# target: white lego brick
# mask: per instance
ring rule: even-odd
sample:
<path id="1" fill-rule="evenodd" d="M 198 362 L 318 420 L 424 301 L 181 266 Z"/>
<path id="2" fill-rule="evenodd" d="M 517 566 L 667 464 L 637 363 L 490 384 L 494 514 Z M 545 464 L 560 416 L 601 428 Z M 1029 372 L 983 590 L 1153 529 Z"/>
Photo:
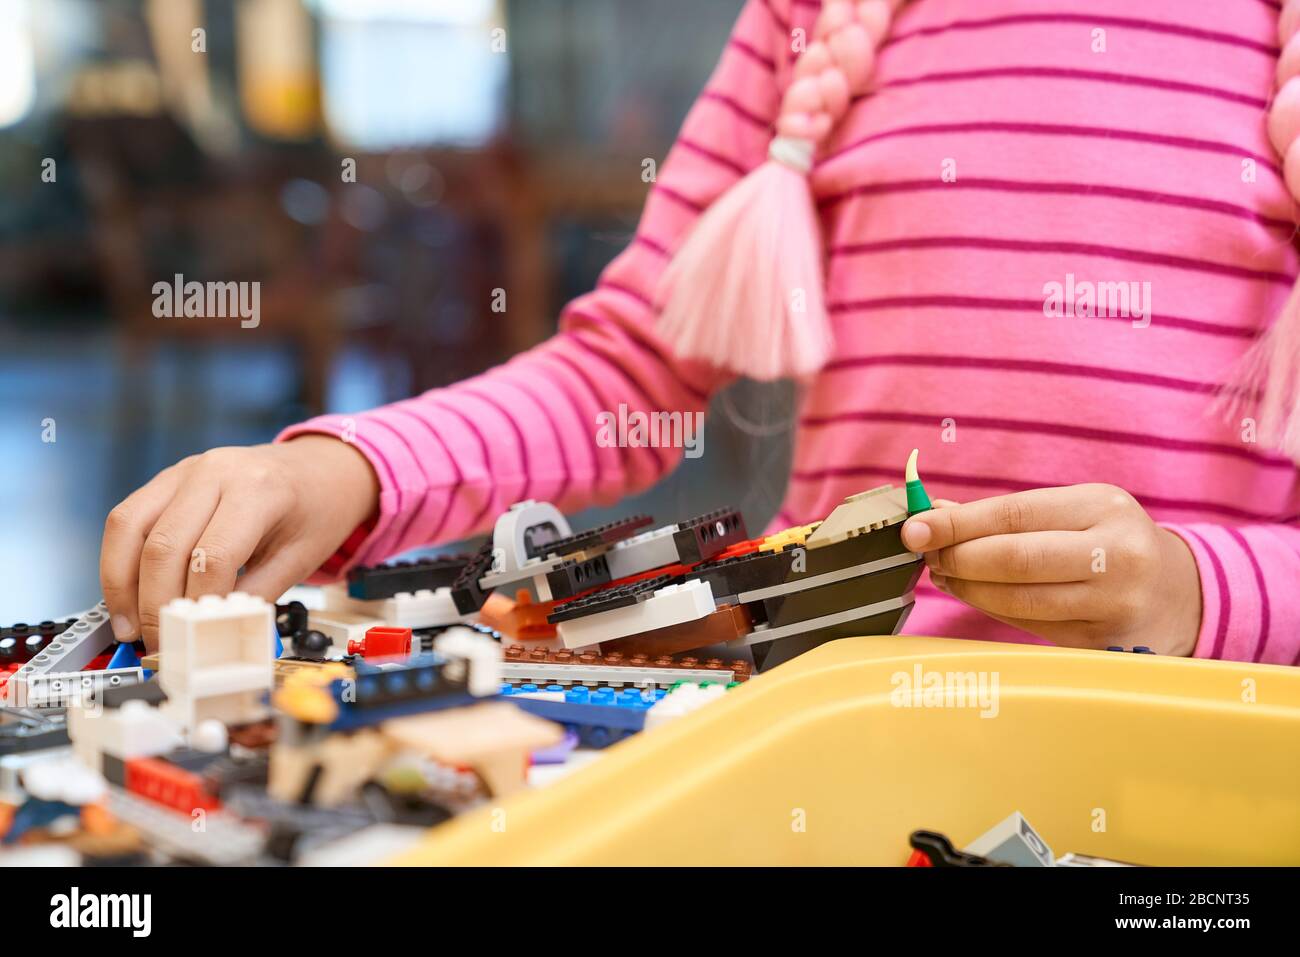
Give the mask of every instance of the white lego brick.
<path id="1" fill-rule="evenodd" d="M 206 595 L 197 600 L 177 599 L 163 607 L 160 618 L 159 683 L 168 698 L 164 711 L 187 729 L 210 717 L 228 724 L 245 723 L 262 719 L 268 710 L 261 697 L 273 687 L 273 655 L 274 607 L 260 598 L 237 592 L 224 597 Z"/>
<path id="2" fill-rule="evenodd" d="M 1046 843 L 1034 830 L 1020 812 L 1016 811 L 975 840 L 964 849 L 966 853 L 982 856 L 996 862 L 1023 867 L 1050 867 L 1055 865 L 1054 855 Z"/>
<path id="3" fill-rule="evenodd" d="M 343 584 L 333 584 L 322 589 L 322 593 L 326 614 L 341 612 L 378 619 L 380 625 L 417 629 L 452 625 L 471 620 L 474 615 L 462 615 L 457 609 L 449 587 L 399 594 L 387 599 L 361 600 L 350 597 Z"/>
<path id="4" fill-rule="evenodd" d="M 650 707 L 646 714 L 645 729 L 648 730 L 695 711 L 723 697 L 727 690 L 725 685 L 711 684 L 706 687 L 698 684 L 687 684 L 679 687 Z"/>
<path id="5" fill-rule="evenodd" d="M 52 674 L 60 674 L 82 670 L 114 643 L 106 605 L 102 602 L 76 618 L 74 623 L 48 643 L 44 649 L 10 676 L 5 695 L 9 702 L 16 701 L 25 695 L 28 682 L 35 678 Z"/>
<path id="6" fill-rule="evenodd" d="M 468 664 L 468 689 L 470 694 L 481 697 L 498 694 L 503 680 L 502 668 L 503 656 L 501 645 L 488 636 L 468 629 L 454 628 L 436 636 L 433 646 L 435 651 L 448 656 L 465 659 Z"/>
<path id="7" fill-rule="evenodd" d="M 530 561 L 527 550 L 528 530 L 549 524 L 555 529 L 555 538 L 567 538 L 573 533 L 567 520 L 553 504 L 528 500 L 514 505 L 496 520 L 493 533 L 493 573 L 512 573 L 521 571 Z M 546 558 L 544 551 L 539 557 Z"/>
<path id="8" fill-rule="evenodd" d="M 258 666 L 244 672 L 250 682 L 249 687 L 270 687 L 273 655 L 274 607 L 262 599 L 236 591 L 225 597 L 210 595 L 195 599 L 176 599 L 164 606 L 160 614 L 159 681 L 169 696 L 185 687 L 201 672 L 230 666 Z"/>
<path id="9" fill-rule="evenodd" d="M 614 544 L 605 554 L 609 566 L 611 579 L 619 579 L 678 562 L 679 556 L 674 536 L 680 526 L 674 524 L 645 532 Z"/>
<path id="10" fill-rule="evenodd" d="M 694 579 L 678 584 L 670 585 L 655 592 L 649 598 L 634 605 L 597 613 L 559 623 L 557 627 L 558 634 L 566 648 L 573 649 L 699 619 L 715 611 L 716 607 L 710 583 Z"/>
<path id="11" fill-rule="evenodd" d="M 107 754 L 123 760 L 140 757 L 150 757 L 169 752 L 183 743 L 181 729 L 160 710 L 143 701 L 125 701 L 120 708 L 93 710 L 74 708 L 67 711 L 68 733 L 76 753 L 83 762 L 92 767 L 100 767 L 100 755 Z"/>

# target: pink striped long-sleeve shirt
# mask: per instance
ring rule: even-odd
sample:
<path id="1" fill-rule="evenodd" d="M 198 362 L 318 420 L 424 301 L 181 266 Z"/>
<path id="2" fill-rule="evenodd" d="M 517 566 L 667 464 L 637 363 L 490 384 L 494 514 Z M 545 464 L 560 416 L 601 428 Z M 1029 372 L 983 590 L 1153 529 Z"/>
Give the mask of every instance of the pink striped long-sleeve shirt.
<path id="1" fill-rule="evenodd" d="M 774 527 L 821 518 L 846 495 L 898 478 L 907 450 L 919 444 L 930 494 L 962 501 L 1021 489 L 1101 481 L 1124 487 L 1191 546 L 1205 599 L 1196 655 L 1295 664 L 1300 653 L 1300 498 L 1296 465 L 1207 411 L 1212 393 L 1260 330 L 1277 314 L 1297 274 L 1292 205 L 1264 129 L 1274 79 L 1279 3 L 1269 0 L 983 0 L 919 0 L 903 8 L 878 58 L 873 92 L 856 100 L 818 159 L 811 178 L 824 229 L 836 357 L 804 393 L 791 485 Z M 751 0 L 651 189 L 635 240 L 606 268 L 596 289 L 567 305 L 556 337 L 484 375 L 354 417 L 322 416 L 284 433 L 347 431 L 375 468 L 382 486 L 379 519 L 352 559 L 368 563 L 409 548 L 485 531 L 499 512 L 525 497 L 551 500 L 568 512 L 644 489 L 676 465 L 680 449 L 604 447 L 596 441 L 597 414 L 618 409 L 701 411 L 726 378 L 712 369 L 678 361 L 654 333 L 652 298 L 671 251 L 714 199 L 765 158 L 781 93 L 791 78 L 793 30 L 811 31 L 819 0 Z M 1150 316 L 1045 316 L 1045 289 L 1052 283 L 1150 283 Z M 908 632 L 1027 640 L 922 582 Z"/>

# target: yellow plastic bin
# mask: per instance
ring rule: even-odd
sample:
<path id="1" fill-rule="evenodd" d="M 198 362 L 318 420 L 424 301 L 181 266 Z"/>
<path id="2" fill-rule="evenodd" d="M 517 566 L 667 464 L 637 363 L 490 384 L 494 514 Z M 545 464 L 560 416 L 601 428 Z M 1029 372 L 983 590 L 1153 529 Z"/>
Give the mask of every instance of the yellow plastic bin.
<path id="1" fill-rule="evenodd" d="M 613 747 L 592 765 L 550 786 L 474 812 L 433 830 L 397 863 L 410 865 L 903 864 L 913 829 L 939 830 L 962 846 L 1018 809 L 1059 855 L 1069 851 L 1148 865 L 1300 864 L 1300 668 L 917 637 L 863 637 L 830 642 L 737 689 L 707 708 Z"/>

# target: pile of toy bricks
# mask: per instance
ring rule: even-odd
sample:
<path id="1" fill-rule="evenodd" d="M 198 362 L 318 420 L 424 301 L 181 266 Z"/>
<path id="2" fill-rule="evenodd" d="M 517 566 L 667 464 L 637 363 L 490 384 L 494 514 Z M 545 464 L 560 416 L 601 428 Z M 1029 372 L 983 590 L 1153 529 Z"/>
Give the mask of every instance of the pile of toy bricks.
<path id="1" fill-rule="evenodd" d="M 760 672 L 829 640 L 854 635 L 895 633 L 904 623 L 922 567 L 918 556 L 903 547 L 899 533 L 908 513 L 904 491 L 886 485 L 847 499 L 823 521 L 752 539 L 739 512 L 723 508 L 677 524 L 650 529 L 650 517 L 636 516 L 575 533 L 554 505 L 529 500 L 515 505 L 498 520 L 491 539 L 478 554 L 354 569 L 346 585 L 327 590 L 325 615 L 355 615 L 354 627 L 399 624 L 418 629 L 445 626 L 477 617 L 520 648 L 513 660 L 529 660 L 529 654 L 558 652 L 547 664 L 578 663 L 584 655 L 670 667 L 689 656 L 692 667 L 736 669 L 738 659 Z"/>

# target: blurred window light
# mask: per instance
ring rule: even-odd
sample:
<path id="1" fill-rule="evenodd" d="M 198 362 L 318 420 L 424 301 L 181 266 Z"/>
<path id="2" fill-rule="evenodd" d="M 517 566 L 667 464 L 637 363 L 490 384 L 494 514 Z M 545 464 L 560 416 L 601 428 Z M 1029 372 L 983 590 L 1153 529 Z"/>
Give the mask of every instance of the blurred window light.
<path id="1" fill-rule="evenodd" d="M 491 31 L 502 23 L 497 0 L 315 0 L 313 5 L 321 21 L 320 59 L 324 112 L 331 134 L 339 143 L 374 151 L 434 145 L 475 146 L 486 142 L 500 126 L 504 113 L 509 53 L 493 52 Z"/>
<path id="2" fill-rule="evenodd" d="M 12 126 L 25 118 L 34 105 L 36 93 L 36 80 L 32 38 L 27 0 L 0 0 L 0 127 Z"/>

